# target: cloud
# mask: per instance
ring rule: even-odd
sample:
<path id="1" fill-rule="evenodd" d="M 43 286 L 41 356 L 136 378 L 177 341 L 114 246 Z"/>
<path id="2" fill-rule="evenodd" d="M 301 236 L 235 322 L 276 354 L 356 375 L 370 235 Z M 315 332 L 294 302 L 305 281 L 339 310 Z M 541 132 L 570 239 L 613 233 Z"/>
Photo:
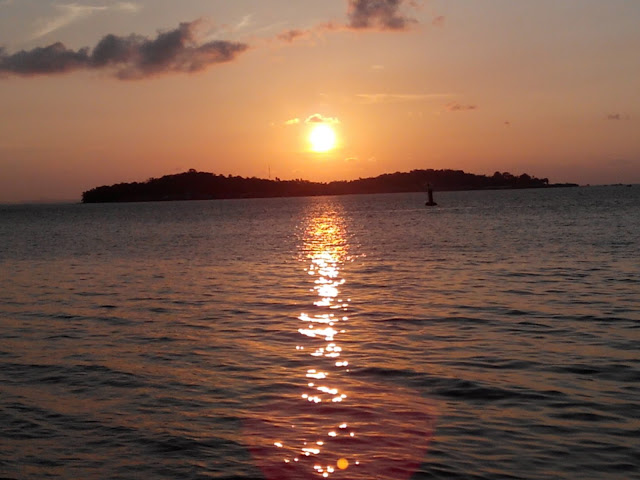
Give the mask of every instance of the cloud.
<path id="1" fill-rule="evenodd" d="M 401 13 L 405 5 L 416 8 L 419 0 L 347 0 L 347 23 L 332 21 L 323 22 L 305 30 L 293 29 L 287 30 L 277 35 L 278 40 L 290 43 L 315 33 L 367 30 L 404 31 L 418 21 Z"/>
<path id="2" fill-rule="evenodd" d="M 37 47 L 29 51 L 21 51 L 11 55 L 6 55 L 4 49 L 0 49 L 0 74 L 7 73 L 11 73 L 19 75 L 35 75 L 55 73 L 62 73 L 80 69 L 87 65 L 90 61 L 89 48 L 84 48 L 77 51 L 67 49 L 60 41 L 46 47 Z"/>
<path id="3" fill-rule="evenodd" d="M 176 29 L 160 33 L 153 39 L 133 34 L 127 37 L 122 37 L 110 34 L 102 38 L 90 53 L 87 47 L 76 51 L 66 48 L 60 41 L 46 47 L 38 47 L 28 51 L 22 51 L 9 55 L 0 48 L 0 74 L 11 74 L 25 76 L 45 75 L 69 72 L 79 70 L 97 70 L 108 69 L 121 79 L 139 79 L 169 73 L 181 72 L 188 73 L 202 71 L 212 65 L 231 61 L 248 48 L 247 44 L 218 40 L 198 45 L 195 32 L 201 21 L 197 20 L 192 22 L 182 23 Z"/>
<path id="4" fill-rule="evenodd" d="M 475 105 L 468 104 L 466 105 L 455 102 L 449 104 L 445 106 L 447 110 L 452 112 L 459 111 L 469 111 L 476 110 L 478 107 Z"/>
<path id="5" fill-rule="evenodd" d="M 439 27 L 443 27 L 445 24 L 445 17 L 441 15 L 434 18 L 431 23 L 432 23 L 433 26 Z"/>
<path id="6" fill-rule="evenodd" d="M 401 13 L 401 8 L 406 0 L 348 0 L 348 27 L 355 30 L 364 29 L 401 30 L 406 30 L 412 23 L 416 23 L 416 20 L 406 16 Z"/>
<path id="7" fill-rule="evenodd" d="M 315 113 L 304 120 L 304 123 L 309 124 L 319 123 L 330 124 L 339 124 L 340 122 L 338 118 L 332 117 L 325 117 L 319 113 Z M 302 123 L 301 119 L 296 117 L 291 119 L 284 122 L 284 125 L 296 125 Z"/>
<path id="8" fill-rule="evenodd" d="M 89 6 L 84 6 L 76 4 L 70 4 L 68 5 L 59 5 L 55 7 L 62 12 L 58 15 L 45 21 L 41 28 L 32 35 L 33 40 L 39 38 L 62 28 L 80 19 L 85 18 L 98 11 L 105 10 L 107 7 Z"/>
<path id="9" fill-rule="evenodd" d="M 614 113 L 612 114 L 608 114 L 606 118 L 608 120 L 618 121 L 623 120 L 628 120 L 629 118 L 629 116 L 618 113 Z"/>
<path id="10" fill-rule="evenodd" d="M 135 13 L 141 10 L 142 8 L 141 6 L 132 2 L 119 2 L 115 5 L 114 9 L 128 12 Z"/>
<path id="11" fill-rule="evenodd" d="M 253 15 L 250 14 L 243 16 L 240 20 L 234 27 L 235 30 L 239 30 L 247 27 L 251 25 L 252 21 L 252 16 Z"/>
<path id="12" fill-rule="evenodd" d="M 311 33 L 310 30 L 291 29 L 283 32 L 277 35 L 277 39 L 288 43 L 292 43 L 293 41 L 307 36 Z"/>
<path id="13" fill-rule="evenodd" d="M 134 13 L 140 10 L 140 6 L 131 2 L 119 2 L 110 6 L 100 6 L 82 5 L 75 3 L 69 4 L 57 5 L 56 8 L 60 13 L 51 19 L 45 20 L 39 30 L 32 35 L 32 39 L 36 39 L 49 34 L 55 31 L 65 27 L 75 22 L 88 17 L 98 12 L 111 11 L 121 11 L 130 13 Z"/>
<path id="14" fill-rule="evenodd" d="M 334 124 L 338 124 L 340 123 L 339 119 L 338 119 L 334 117 L 325 117 L 320 114 L 316 113 L 308 117 L 305 121 L 305 123 L 319 123 Z"/>
<path id="15" fill-rule="evenodd" d="M 443 94 L 401 94 L 376 93 L 370 94 L 359 94 L 355 95 L 364 102 L 363 103 L 371 104 L 390 103 L 412 102 L 425 101 L 442 98 L 450 97 L 454 95 L 445 93 Z"/>

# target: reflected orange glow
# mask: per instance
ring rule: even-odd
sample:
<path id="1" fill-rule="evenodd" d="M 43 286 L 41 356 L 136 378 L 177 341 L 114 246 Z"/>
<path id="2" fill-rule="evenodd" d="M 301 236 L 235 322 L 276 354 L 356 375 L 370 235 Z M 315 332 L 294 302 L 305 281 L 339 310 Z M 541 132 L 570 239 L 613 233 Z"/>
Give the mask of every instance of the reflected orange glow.
<path id="1" fill-rule="evenodd" d="M 350 478 L 366 478 L 401 479 L 396 468 L 400 463 L 404 467 L 419 465 L 427 435 L 400 446 L 396 443 L 384 444 L 386 428 L 402 429 L 401 439 L 406 437 L 405 427 L 414 434 L 420 423 L 429 421 L 423 410 L 424 404 L 415 398 L 415 393 L 403 394 L 395 385 L 391 391 L 382 390 L 366 381 L 351 377 L 348 346 L 354 347 L 354 343 L 340 343 L 349 330 L 351 299 L 342 291 L 348 284 L 342 268 L 351 260 L 345 220 L 337 210 L 317 211 L 310 216 L 302 232 L 299 259 L 305 266 L 300 275 L 308 285 L 311 298 L 291 320 L 291 333 L 297 332 L 298 338 L 289 347 L 298 362 L 297 378 L 290 380 L 299 387 L 280 402 L 271 403 L 265 419 L 255 430 L 267 438 L 253 442 L 253 450 L 267 480 L 282 480 L 314 477 L 343 479 Z M 384 461 L 388 448 L 395 449 L 393 461 Z M 381 418 L 371 418 L 372 411 L 377 407 Z M 392 405 L 388 408 L 386 400 L 381 410 L 381 399 L 388 399 Z M 401 406 L 394 410 L 393 403 Z M 352 331 L 350 341 L 354 341 Z"/>
<path id="2" fill-rule="evenodd" d="M 312 286 L 311 290 L 318 298 L 313 302 L 312 311 L 303 311 L 296 318 L 305 324 L 296 330 L 303 337 L 295 347 L 298 352 L 308 352 L 309 366 L 304 373 L 303 391 L 298 398 L 307 405 L 325 409 L 330 405 L 346 401 L 348 395 L 342 391 L 341 378 L 340 374 L 349 363 L 344 358 L 343 347 L 338 344 L 337 337 L 347 331 L 337 325 L 346 323 L 349 319 L 347 315 L 336 316 L 333 312 L 337 309 L 348 310 L 349 302 L 340 298 L 340 290 L 346 281 L 342 276 L 341 267 L 348 258 L 346 235 L 342 218 L 334 213 L 316 216 L 310 219 L 304 233 L 301 260 L 307 263 L 306 272 L 311 279 Z M 331 422 L 331 416 L 318 412 L 316 419 L 319 427 L 326 421 L 326 429 L 321 429 L 317 438 L 301 436 L 298 442 L 305 438 L 296 448 L 295 442 L 285 448 L 290 453 L 282 459 L 283 464 L 293 464 L 299 462 L 300 456 L 320 458 L 324 450 L 335 451 L 335 446 L 326 444 L 326 439 L 350 438 L 354 436 L 352 431 L 342 435 L 347 426 L 346 422 Z M 337 471 L 346 469 L 349 464 L 345 457 L 329 453 L 328 463 L 313 463 L 311 473 L 327 478 Z M 283 442 L 279 440 L 273 444 L 278 448 L 282 448 Z"/>

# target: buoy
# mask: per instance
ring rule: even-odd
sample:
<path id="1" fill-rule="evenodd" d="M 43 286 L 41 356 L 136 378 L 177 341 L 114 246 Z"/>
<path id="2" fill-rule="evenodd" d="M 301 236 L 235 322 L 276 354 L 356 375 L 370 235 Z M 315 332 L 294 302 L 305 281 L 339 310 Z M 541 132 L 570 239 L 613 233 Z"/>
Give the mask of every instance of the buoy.
<path id="1" fill-rule="evenodd" d="M 427 189 L 428 197 L 428 201 L 424 204 L 427 206 L 436 206 L 437 204 L 433 199 L 433 193 L 431 184 L 428 184 Z"/>

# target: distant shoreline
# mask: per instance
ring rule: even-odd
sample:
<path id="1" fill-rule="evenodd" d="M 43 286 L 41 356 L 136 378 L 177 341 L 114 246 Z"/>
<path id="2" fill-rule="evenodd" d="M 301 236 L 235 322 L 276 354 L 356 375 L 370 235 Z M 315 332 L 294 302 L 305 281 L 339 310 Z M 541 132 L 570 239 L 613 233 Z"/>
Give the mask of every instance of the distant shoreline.
<path id="1" fill-rule="evenodd" d="M 108 186 L 102 186 L 83 192 L 82 203 L 138 202 L 147 201 L 205 200 L 222 199 L 295 197 L 308 196 L 363 194 L 424 192 L 429 184 L 436 191 L 497 190 L 539 188 L 576 187 L 580 185 L 572 183 L 550 184 L 547 178 L 540 179 L 527 174 L 513 175 L 507 172 L 496 172 L 491 176 L 473 174 L 458 170 L 413 170 L 409 172 L 399 172 L 350 181 L 314 182 L 300 179 L 290 180 L 250 178 L 229 175 L 225 176 L 191 169 L 187 172 L 155 178 L 151 178 L 144 182 L 121 183 Z"/>

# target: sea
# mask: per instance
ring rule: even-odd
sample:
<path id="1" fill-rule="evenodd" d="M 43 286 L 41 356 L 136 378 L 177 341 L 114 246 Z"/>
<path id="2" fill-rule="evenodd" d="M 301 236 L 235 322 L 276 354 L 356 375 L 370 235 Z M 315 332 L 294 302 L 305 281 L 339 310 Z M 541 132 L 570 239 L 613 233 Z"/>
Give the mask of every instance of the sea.
<path id="1" fill-rule="evenodd" d="M 0 207 L 0 479 L 173 479 L 276 480 L 299 479 L 401 480 L 442 479 L 640 479 L 640 185 L 434 193 L 437 206 L 426 207 L 424 193 L 320 197 L 108 204 L 5 205 Z"/>

